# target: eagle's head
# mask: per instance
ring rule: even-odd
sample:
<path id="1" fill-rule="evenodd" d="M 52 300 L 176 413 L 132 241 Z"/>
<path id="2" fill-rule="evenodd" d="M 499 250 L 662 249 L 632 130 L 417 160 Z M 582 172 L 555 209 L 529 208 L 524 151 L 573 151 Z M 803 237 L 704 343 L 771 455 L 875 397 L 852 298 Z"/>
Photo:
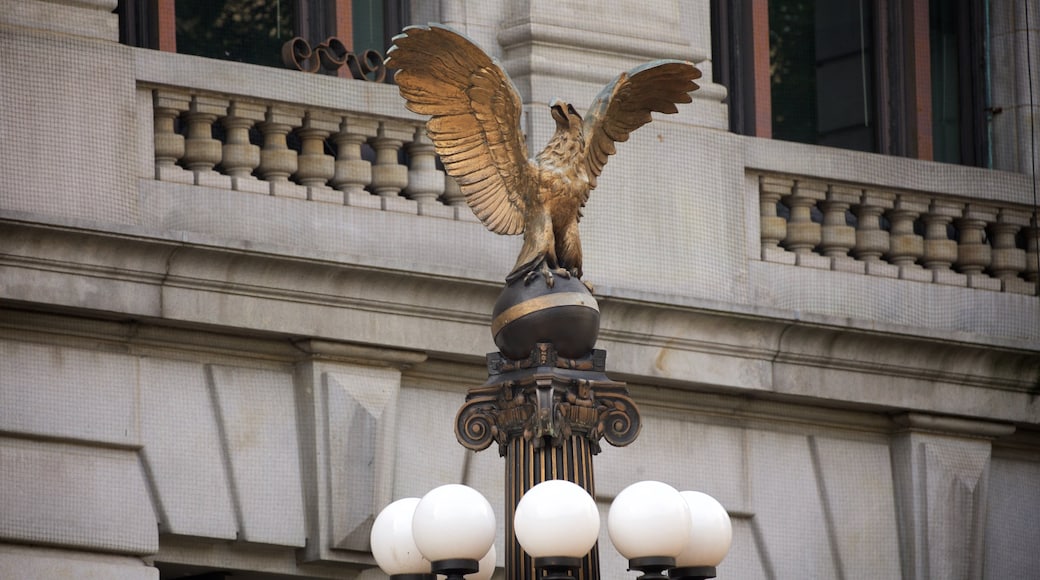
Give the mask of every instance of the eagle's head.
<path id="1" fill-rule="evenodd" d="M 582 118 L 570 104 L 557 98 L 553 98 L 549 105 L 551 114 L 557 125 L 557 131 L 576 132 L 582 127 Z"/>

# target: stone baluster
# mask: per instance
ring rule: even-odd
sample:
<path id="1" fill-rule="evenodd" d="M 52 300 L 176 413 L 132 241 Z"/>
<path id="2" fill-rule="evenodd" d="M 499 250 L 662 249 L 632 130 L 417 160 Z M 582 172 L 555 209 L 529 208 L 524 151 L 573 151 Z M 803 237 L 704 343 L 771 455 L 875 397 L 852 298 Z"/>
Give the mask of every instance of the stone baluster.
<path id="1" fill-rule="evenodd" d="M 260 165 L 260 148 L 250 143 L 249 130 L 256 123 L 264 120 L 266 109 L 264 105 L 238 101 L 233 101 L 228 108 L 227 115 L 221 120 L 226 132 L 226 138 L 223 146 L 221 166 L 224 173 L 231 178 L 232 189 L 257 193 L 269 193 L 269 185 L 253 177 L 253 171 Z"/>
<path id="2" fill-rule="evenodd" d="M 311 200 L 341 203 L 343 196 L 326 185 L 335 176 L 335 161 L 333 156 L 325 153 L 325 139 L 339 128 L 339 120 L 335 116 L 317 111 L 308 111 L 305 115 L 302 125 L 296 132 L 301 141 L 301 152 L 297 159 L 298 167 L 295 177 L 296 181 L 307 188 L 307 197 Z"/>
<path id="3" fill-rule="evenodd" d="M 818 204 L 823 214 L 823 221 L 821 235 L 820 250 L 823 255 L 831 259 L 831 269 L 856 273 L 865 273 L 864 263 L 852 259 L 849 254 L 856 244 L 856 235 L 855 228 L 847 224 L 846 213 L 853 203 L 858 202 L 862 194 L 862 189 L 839 185 L 828 185 L 826 193 L 826 198 Z"/>
<path id="4" fill-rule="evenodd" d="M 883 213 L 892 208 L 895 197 L 893 193 L 864 190 L 853 210 L 857 217 L 857 225 L 855 235 L 855 245 L 851 254 L 863 263 L 865 272 L 870 275 L 897 278 L 899 273 L 899 268 L 883 261 L 881 257 L 890 251 L 890 241 L 889 232 L 882 229 L 881 224 Z"/>
<path id="5" fill-rule="evenodd" d="M 933 273 L 922 268 L 919 263 L 924 257 L 924 238 L 915 232 L 914 225 L 916 221 L 928 208 L 927 201 L 917 200 L 907 195 L 898 195 L 888 215 L 891 226 L 889 240 L 890 247 L 887 256 L 888 261 L 899 268 L 899 278 L 904 279 L 931 282 Z"/>
<path id="6" fill-rule="evenodd" d="M 362 158 L 362 147 L 367 140 L 377 134 L 378 121 L 371 119 L 364 119 L 345 115 L 341 120 L 338 130 L 333 136 L 337 152 L 334 175 L 331 182 L 332 186 L 342 192 L 344 205 L 376 208 L 380 208 L 380 198 L 369 193 L 364 189 L 371 184 L 372 178 L 371 162 Z"/>
<path id="7" fill-rule="evenodd" d="M 1028 283 L 1019 276 L 1026 271 L 1026 251 L 1016 246 L 1016 236 L 1021 229 L 1029 225 L 1029 216 L 1025 212 L 1002 208 L 997 215 L 996 221 L 990 224 L 990 230 L 992 246 L 990 269 L 993 276 L 1000 281 L 1002 291 L 1029 294 L 1036 288 L 1033 284 Z"/>
<path id="8" fill-rule="evenodd" d="M 192 98 L 188 111 L 183 114 L 187 127 L 187 136 L 185 140 L 185 153 L 181 160 L 182 164 L 194 174 L 194 184 L 231 189 L 231 181 L 229 177 L 215 172 L 214 167 L 222 161 L 222 143 L 213 137 L 213 125 L 216 120 L 226 114 L 229 102 L 225 99 L 216 97 L 195 95 Z"/>
<path id="9" fill-rule="evenodd" d="M 782 198 L 784 202 L 791 210 L 791 217 L 787 225 L 787 233 L 783 241 L 784 247 L 795 253 L 796 264 L 801 265 L 829 269 L 831 265 L 831 259 L 813 253 L 813 248 L 820 244 L 822 237 L 820 225 L 812 221 L 812 208 L 819 202 L 825 199 L 827 190 L 824 184 L 809 182 L 801 182 L 796 180 L 791 193 Z"/>
<path id="10" fill-rule="evenodd" d="M 765 261 L 795 264 L 795 254 L 785 251 L 779 243 L 787 238 L 787 220 L 777 214 L 777 205 L 782 197 L 791 195 L 794 185 L 794 180 L 763 175 L 759 179 L 759 214 L 761 248 L 760 259 Z"/>
<path id="11" fill-rule="evenodd" d="M 453 211 L 453 216 L 455 220 L 464 221 L 479 222 L 479 220 L 470 208 L 465 196 L 456 180 L 445 172 L 444 180 L 445 190 L 441 197 L 442 202 Z"/>
<path id="12" fill-rule="evenodd" d="M 1029 282 L 1033 284 L 1036 289 L 1036 293 L 1040 293 L 1040 224 L 1038 224 L 1038 218 L 1035 212 L 1030 221 L 1030 225 L 1024 229 L 1026 244 L 1026 262 L 1023 277 Z"/>
<path id="13" fill-rule="evenodd" d="M 371 188 L 376 195 L 380 196 L 382 209 L 399 211 L 418 212 L 417 204 L 413 201 L 399 197 L 400 192 L 408 185 L 408 167 L 399 163 L 399 153 L 404 141 L 411 139 L 414 131 L 413 127 L 381 122 L 376 137 L 370 141 L 376 155 L 375 163 L 372 167 L 372 181 Z"/>
<path id="14" fill-rule="evenodd" d="M 465 196 L 455 179 L 449 175 L 445 173 L 444 178 L 444 190 L 441 196 L 441 200 L 445 205 L 453 207 L 463 207 L 467 206 Z"/>
<path id="15" fill-rule="evenodd" d="M 959 242 L 957 248 L 957 258 L 955 263 L 958 271 L 967 276 L 967 282 L 970 287 L 1001 291 L 1001 281 L 990 277 L 982 272 L 990 267 L 992 256 L 991 248 L 986 238 L 986 228 L 988 224 L 996 220 L 996 210 L 975 204 L 968 204 L 964 209 L 961 217 L 956 219 L 955 223 L 959 233 Z"/>
<path id="16" fill-rule="evenodd" d="M 194 175 L 177 165 L 185 153 L 185 138 L 175 131 L 175 121 L 190 105 L 189 95 L 158 90 L 153 93 L 153 111 L 155 170 L 154 178 L 158 180 L 186 183 L 194 183 Z"/>
<path id="17" fill-rule="evenodd" d="M 269 182 L 269 191 L 271 195 L 306 199 L 307 193 L 305 188 L 289 181 L 290 176 L 296 173 L 298 166 L 298 153 L 288 147 L 287 136 L 294 127 L 299 126 L 302 116 L 302 111 L 279 107 L 269 107 L 262 122 L 258 126 L 263 135 L 263 145 L 260 155 L 260 164 L 257 171 L 263 180 Z"/>
<path id="18" fill-rule="evenodd" d="M 925 268 L 932 272 L 932 281 L 940 283 L 963 286 L 967 284 L 967 276 L 952 271 L 951 266 L 958 259 L 957 242 L 949 238 L 947 231 L 952 221 L 962 215 L 962 204 L 938 199 L 933 199 L 929 205 L 928 210 L 922 217 L 925 226 L 924 256 L 922 261 Z"/>
<path id="19" fill-rule="evenodd" d="M 412 141 L 407 146 L 410 162 L 408 174 L 408 184 L 404 191 L 405 195 L 417 203 L 419 215 L 435 215 L 441 217 L 453 217 L 455 212 L 450 208 L 439 203 L 437 198 L 445 191 L 444 172 L 436 169 L 436 155 L 433 143 L 427 134 L 425 126 L 416 126 Z"/>

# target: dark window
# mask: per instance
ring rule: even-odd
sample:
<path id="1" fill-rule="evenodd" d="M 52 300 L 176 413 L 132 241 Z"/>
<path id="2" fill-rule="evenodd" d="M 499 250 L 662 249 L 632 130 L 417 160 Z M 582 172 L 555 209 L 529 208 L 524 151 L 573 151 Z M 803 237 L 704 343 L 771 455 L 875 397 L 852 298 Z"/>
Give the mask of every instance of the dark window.
<path id="1" fill-rule="evenodd" d="M 117 11 L 120 16 L 120 41 L 129 45 L 247 63 L 282 67 L 281 47 L 293 37 L 301 37 L 313 48 L 332 36 L 338 38 L 359 55 L 369 48 L 384 54 L 391 38 L 408 23 L 409 0 L 119 0 Z M 349 74 L 345 67 L 338 74 Z"/>
<path id="2" fill-rule="evenodd" d="M 714 81 L 727 86 L 731 130 L 743 134 L 866 151 L 983 166 L 989 166 L 987 80 L 988 69 L 985 3 L 968 0 L 712 0 L 712 45 Z"/>
<path id="3" fill-rule="evenodd" d="M 876 151 L 876 120 L 872 78 L 874 73 L 871 7 L 869 0 L 845 2 L 802 0 L 770 0 L 769 7 L 770 65 L 773 138 L 866 151 Z"/>
<path id="4" fill-rule="evenodd" d="M 251 0 L 177 0 L 175 10 L 177 52 L 212 58 L 270 66 L 281 66 L 280 47 L 296 35 L 301 23 L 299 12 L 306 2 Z"/>
<path id="5" fill-rule="evenodd" d="M 977 9 L 980 3 L 963 0 L 929 0 L 930 69 L 932 84 L 932 119 L 934 160 L 984 166 L 991 166 L 988 144 L 988 128 L 989 120 L 985 78 L 989 67 L 986 30 L 975 24 L 981 19 Z"/>

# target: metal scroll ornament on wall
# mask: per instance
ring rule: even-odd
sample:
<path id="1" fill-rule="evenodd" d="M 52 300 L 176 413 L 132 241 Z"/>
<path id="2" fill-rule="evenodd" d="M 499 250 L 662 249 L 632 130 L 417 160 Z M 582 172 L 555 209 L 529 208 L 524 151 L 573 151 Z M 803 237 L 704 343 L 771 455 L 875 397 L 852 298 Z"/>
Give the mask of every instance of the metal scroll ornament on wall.
<path id="1" fill-rule="evenodd" d="M 283 44 L 281 52 L 283 64 L 287 67 L 314 74 L 320 70 L 334 72 L 345 65 L 355 79 L 379 83 L 384 82 L 386 75 L 386 68 L 383 57 L 379 52 L 371 49 L 366 50 L 359 55 L 349 50 L 343 42 L 333 36 L 312 48 L 308 42 L 300 37 L 295 37 Z"/>

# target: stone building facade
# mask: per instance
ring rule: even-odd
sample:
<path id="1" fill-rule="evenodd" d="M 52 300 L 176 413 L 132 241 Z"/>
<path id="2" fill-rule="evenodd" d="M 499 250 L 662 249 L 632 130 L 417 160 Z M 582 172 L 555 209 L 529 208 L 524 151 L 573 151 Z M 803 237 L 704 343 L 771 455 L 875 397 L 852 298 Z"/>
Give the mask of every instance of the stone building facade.
<path id="1" fill-rule="evenodd" d="M 420 118 L 406 111 L 395 87 L 120 45 L 115 0 L 1 0 L 0 8 L 0 578 L 380 578 L 368 546 L 368 527 L 382 506 L 449 481 L 473 485 L 501 510 L 503 465 L 494 452 L 468 453 L 454 439 L 453 419 L 467 389 L 485 381 L 491 309 L 520 241 L 484 231 L 439 169 Z M 552 132 L 546 104 L 554 96 L 585 105 L 614 74 L 653 58 L 688 58 L 706 73 L 693 103 L 633 134 L 607 166 L 582 220 L 586 279 L 594 284 L 602 313 L 601 341 L 611 378 L 626 381 L 645 421 L 637 442 L 596 456 L 597 499 L 605 509 L 618 490 L 649 478 L 716 496 L 732 516 L 735 542 L 719 578 L 1029 578 L 1040 566 L 1040 308 L 1029 118 L 1037 129 L 1024 61 L 1040 34 L 1023 1 L 991 0 L 995 94 L 1008 116 L 994 127 L 995 170 L 741 136 L 729 131 L 726 88 L 713 82 L 709 1 L 614 2 L 606 11 L 575 0 L 413 2 L 412 21 L 440 21 L 462 30 L 502 61 L 524 98 L 528 141 L 536 151 Z M 604 534 L 600 544 L 605 578 L 629 577 Z M 249 144 L 249 130 L 262 132 L 263 144 Z"/>

